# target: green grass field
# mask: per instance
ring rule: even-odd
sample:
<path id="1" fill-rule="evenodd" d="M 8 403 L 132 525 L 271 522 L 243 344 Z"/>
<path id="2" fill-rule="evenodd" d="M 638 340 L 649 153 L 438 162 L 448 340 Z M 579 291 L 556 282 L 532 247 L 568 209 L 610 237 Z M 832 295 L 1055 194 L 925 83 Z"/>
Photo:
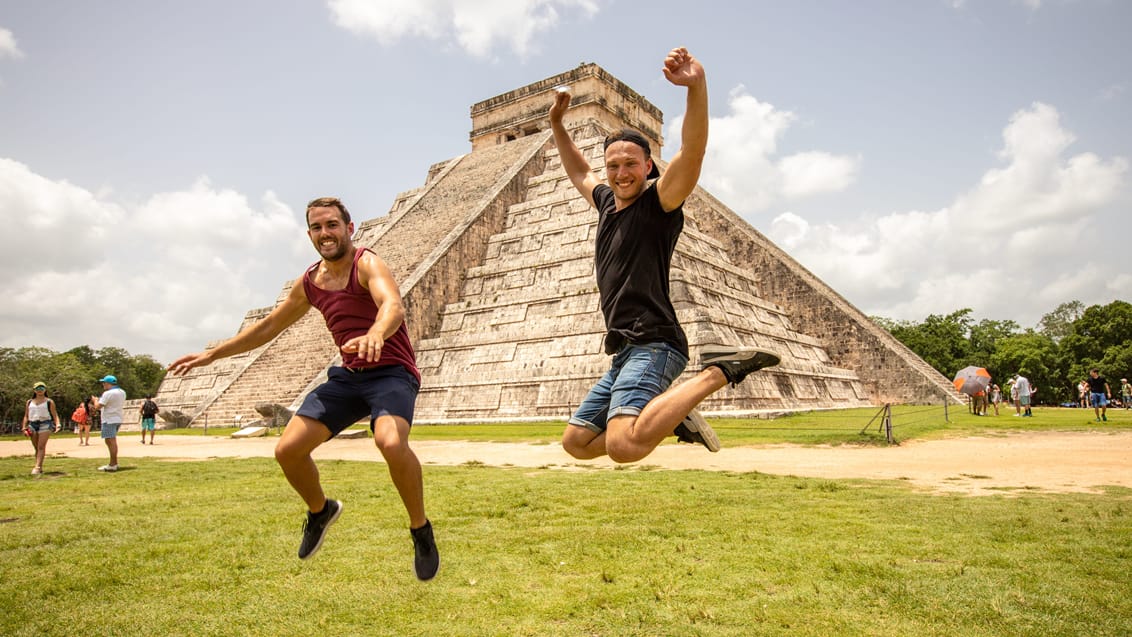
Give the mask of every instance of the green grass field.
<path id="1" fill-rule="evenodd" d="M 381 462 L 321 462 L 326 491 L 346 504 L 318 556 L 306 563 L 295 558 L 303 508 L 272 460 L 238 458 L 179 463 L 139 457 L 118 474 L 98 474 L 89 460 L 53 458 L 43 478 L 28 476 L 28 458 L 0 458 L 0 481 L 7 493 L 0 506 L 0 635 L 815 635 L 1132 635 L 1132 490 L 1112 487 L 1097 495 L 1055 495 L 1016 491 L 985 497 L 927 494 L 900 482 L 807 479 L 751 473 L 649 470 L 648 464 L 619 470 L 516 469 L 469 465 L 425 468 L 427 499 L 442 554 L 441 574 L 428 584 L 414 580 L 405 515 Z M 852 442 L 873 412 L 810 413 L 772 421 L 714 422 L 728 445 L 769 440 L 818 441 L 824 428 L 827 442 Z M 917 422 L 910 408 L 893 416 L 895 430 L 922 436 L 982 434 L 1015 428 L 1094 429 L 1081 410 L 1045 410 L 1033 419 L 952 414 L 952 423 Z M 415 438 L 557 441 L 562 424 L 418 427 Z M 1104 427 L 1132 428 L 1126 411 Z M 878 445 L 875 430 L 861 442 Z"/>

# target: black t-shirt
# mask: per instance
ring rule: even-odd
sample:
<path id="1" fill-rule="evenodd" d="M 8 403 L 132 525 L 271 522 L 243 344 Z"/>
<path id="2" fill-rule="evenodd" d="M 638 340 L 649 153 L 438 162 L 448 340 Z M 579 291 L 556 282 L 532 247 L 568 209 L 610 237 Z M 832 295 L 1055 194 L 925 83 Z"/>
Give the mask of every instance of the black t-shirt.
<path id="1" fill-rule="evenodd" d="M 678 322 L 670 297 L 669 272 L 673 253 L 684 223 L 682 205 L 671 212 L 663 212 L 654 182 L 627 208 L 617 212 L 613 191 L 607 184 L 598 184 L 591 194 L 600 215 L 595 246 L 595 263 L 602 310 L 607 328 L 605 352 L 613 355 L 625 342 L 640 344 L 659 341 L 670 344 L 684 355 L 689 355 L 686 337 Z"/>
<path id="2" fill-rule="evenodd" d="M 1088 383 L 1090 393 L 1095 393 L 1106 394 L 1106 386 L 1107 382 L 1103 376 L 1099 376 L 1096 378 L 1092 378 L 1091 376 L 1086 379 L 1087 385 Z"/>

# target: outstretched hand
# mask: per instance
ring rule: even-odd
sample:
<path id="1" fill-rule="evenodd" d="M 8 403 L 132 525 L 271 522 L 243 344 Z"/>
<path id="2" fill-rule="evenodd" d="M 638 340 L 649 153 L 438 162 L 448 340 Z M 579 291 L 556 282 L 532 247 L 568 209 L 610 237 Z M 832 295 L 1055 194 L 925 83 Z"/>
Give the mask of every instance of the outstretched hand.
<path id="1" fill-rule="evenodd" d="M 663 72 L 667 80 L 675 85 L 687 87 L 705 81 L 706 76 L 703 66 L 683 47 L 678 47 L 671 50 L 665 59 Z"/>
<path id="2" fill-rule="evenodd" d="M 211 363 L 211 358 L 208 351 L 183 356 L 172 363 L 166 370 L 170 372 L 174 375 L 183 375 L 191 369 L 198 366 L 207 365 Z"/>
<path id="3" fill-rule="evenodd" d="M 560 123 L 569 106 L 572 97 L 568 90 L 559 89 L 555 93 L 555 99 L 548 113 L 551 123 Z"/>
<path id="4" fill-rule="evenodd" d="M 341 350 L 346 353 L 354 353 L 363 360 L 373 362 L 380 360 L 384 339 L 366 334 L 350 339 L 342 345 Z"/>

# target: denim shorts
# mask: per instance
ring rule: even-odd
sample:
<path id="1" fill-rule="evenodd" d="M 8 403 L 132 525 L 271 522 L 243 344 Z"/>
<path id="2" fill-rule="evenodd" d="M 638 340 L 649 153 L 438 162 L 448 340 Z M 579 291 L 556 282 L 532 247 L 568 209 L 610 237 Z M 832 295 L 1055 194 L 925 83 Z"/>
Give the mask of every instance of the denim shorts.
<path id="1" fill-rule="evenodd" d="M 103 439 L 113 439 L 117 437 L 119 427 L 121 423 L 110 423 L 102 422 L 100 436 Z"/>
<path id="2" fill-rule="evenodd" d="M 31 421 L 28 423 L 28 427 L 32 433 L 49 433 L 54 432 L 54 422 L 50 420 L 46 420 L 44 421 Z"/>
<path id="3" fill-rule="evenodd" d="M 415 402 L 419 389 L 419 383 L 416 377 L 400 365 L 390 365 L 354 372 L 342 367 L 331 367 L 328 372 L 328 380 L 309 393 L 296 414 L 317 420 L 326 426 L 333 437 L 354 423 L 368 416 L 371 432 L 377 418 L 389 415 L 402 417 L 412 425 Z"/>
<path id="4" fill-rule="evenodd" d="M 1091 406 L 1096 407 L 1107 407 L 1108 403 L 1107 397 L 1105 393 L 1090 393 Z"/>
<path id="5" fill-rule="evenodd" d="M 624 415 L 637 416 L 651 400 L 665 391 L 684 370 L 688 361 L 684 355 L 667 343 L 656 342 L 641 345 L 626 344 L 614 356 L 609 370 L 590 391 L 569 421 L 570 425 L 580 426 L 597 433 L 605 432 L 609 418 Z"/>

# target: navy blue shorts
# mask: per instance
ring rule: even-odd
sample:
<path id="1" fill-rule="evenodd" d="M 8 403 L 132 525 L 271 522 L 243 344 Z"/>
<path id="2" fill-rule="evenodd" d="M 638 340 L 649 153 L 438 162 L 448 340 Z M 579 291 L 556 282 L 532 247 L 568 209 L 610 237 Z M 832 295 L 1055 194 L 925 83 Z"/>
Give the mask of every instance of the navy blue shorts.
<path id="1" fill-rule="evenodd" d="M 419 381 L 400 364 L 367 369 L 359 372 L 352 372 L 342 367 L 331 367 L 328 372 L 328 380 L 309 393 L 296 414 L 317 420 L 326 426 L 333 437 L 351 425 L 368 416 L 371 432 L 376 418 L 389 415 L 403 417 L 411 426 L 417 396 L 419 391 Z"/>

